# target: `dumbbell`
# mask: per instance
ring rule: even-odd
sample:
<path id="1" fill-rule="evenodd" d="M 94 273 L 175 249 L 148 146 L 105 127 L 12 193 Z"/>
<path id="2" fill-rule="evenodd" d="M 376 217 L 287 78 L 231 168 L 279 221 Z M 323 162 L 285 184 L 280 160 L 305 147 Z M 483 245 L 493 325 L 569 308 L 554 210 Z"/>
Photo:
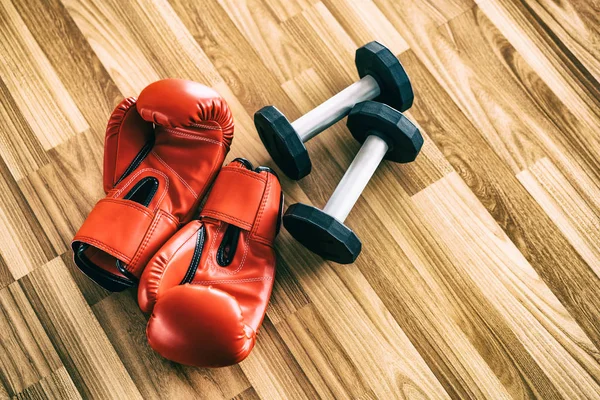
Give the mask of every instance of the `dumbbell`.
<path id="1" fill-rule="evenodd" d="M 346 116 L 355 104 L 368 100 L 375 100 L 389 105 L 401 111 L 405 111 L 412 105 L 414 94 L 408 77 L 401 63 L 388 48 L 375 41 L 358 48 L 355 55 L 355 63 L 361 79 L 348 87 L 291 123 L 275 106 L 266 106 L 255 113 L 254 120 L 259 136 L 274 161 L 288 177 L 297 180 L 309 174 L 311 170 L 311 162 L 304 143 Z"/>
<path id="2" fill-rule="evenodd" d="M 353 263 L 360 253 L 362 245 L 360 240 L 354 232 L 343 223 L 377 168 L 383 159 L 401 163 L 414 161 L 423 144 L 423 139 L 417 127 L 401 113 L 387 105 L 367 100 L 354 106 L 348 116 L 347 126 L 352 134 L 362 145 L 351 164 L 323 209 L 300 203 L 293 204 L 287 210 L 283 218 L 283 224 L 293 237 L 311 251 L 328 260 L 343 264 Z"/>

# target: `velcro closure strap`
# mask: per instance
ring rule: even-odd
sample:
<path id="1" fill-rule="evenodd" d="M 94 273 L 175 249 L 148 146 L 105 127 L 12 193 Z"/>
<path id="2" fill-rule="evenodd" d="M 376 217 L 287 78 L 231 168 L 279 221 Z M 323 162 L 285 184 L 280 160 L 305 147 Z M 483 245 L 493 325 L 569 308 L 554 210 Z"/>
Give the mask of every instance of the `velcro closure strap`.
<path id="1" fill-rule="evenodd" d="M 266 174 L 260 174 L 243 168 L 231 166 L 227 166 L 222 168 L 215 182 L 204 207 L 199 215 L 210 217 L 236 226 L 245 230 L 250 231 L 255 220 L 261 205 L 266 185 Z"/>
<path id="2" fill-rule="evenodd" d="M 154 219 L 154 214 L 143 205 L 127 200 L 106 198 L 99 201 L 89 214 L 73 240 L 83 242 L 100 249 L 127 264 L 131 262 Z"/>

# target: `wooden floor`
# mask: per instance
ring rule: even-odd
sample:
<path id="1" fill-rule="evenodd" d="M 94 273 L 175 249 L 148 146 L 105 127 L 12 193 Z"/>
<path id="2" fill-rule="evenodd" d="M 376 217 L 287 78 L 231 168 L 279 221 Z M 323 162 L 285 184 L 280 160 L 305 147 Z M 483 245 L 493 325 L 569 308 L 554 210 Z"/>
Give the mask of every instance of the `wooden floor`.
<path id="1" fill-rule="evenodd" d="M 600 2 L 596 0 L 290 0 L 0 0 L 0 397 L 43 398 L 207 398 L 212 399 L 381 398 L 600 398 Z M 255 133 L 251 115 L 262 106 L 272 103 L 294 119 L 357 79 L 353 59 L 355 48 L 375 38 L 390 47 L 406 67 L 416 92 L 415 104 L 406 114 L 420 126 L 426 141 L 418 160 L 410 165 L 382 164 L 347 221 L 363 240 L 363 253 L 354 265 L 326 263 L 301 247 L 284 231 L 278 238 L 277 282 L 255 350 L 242 364 L 217 371 L 185 367 L 164 360 L 148 347 L 145 336 L 146 318 L 137 307 L 135 290 L 112 295 L 90 282 L 73 265 L 69 241 L 102 194 L 101 173 L 104 131 L 108 115 L 123 96 L 137 95 L 150 82 L 167 77 L 188 78 L 212 86 L 226 98 L 234 112 L 237 131 L 228 159 L 243 155 L 256 163 L 273 165 Z M 341 122 L 307 144 L 314 164 L 312 175 L 298 182 L 282 179 L 287 205 L 304 201 L 322 207 L 359 148 Z"/>

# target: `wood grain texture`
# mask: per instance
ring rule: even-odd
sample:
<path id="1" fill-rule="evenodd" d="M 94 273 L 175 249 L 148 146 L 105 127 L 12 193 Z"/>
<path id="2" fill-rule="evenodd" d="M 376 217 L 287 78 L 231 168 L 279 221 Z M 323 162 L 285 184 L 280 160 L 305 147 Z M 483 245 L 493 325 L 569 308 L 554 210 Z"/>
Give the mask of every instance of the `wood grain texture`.
<path id="1" fill-rule="evenodd" d="M 52 343 L 82 396 L 87 397 L 102 397 L 139 398 L 140 394 L 107 338 L 98 321 L 94 316 L 71 277 L 67 268 L 59 257 L 45 264 L 23 278 L 20 282 L 36 314 L 47 331 Z"/>
<path id="2" fill-rule="evenodd" d="M 201 2 L 186 0 L 0 0 L 0 238 L 0 398 L 42 399 L 113 398 L 298 399 L 489 398 L 600 399 L 600 8 L 597 1 L 571 0 L 210 0 Z M 69 241 L 103 192 L 101 181 L 104 131 L 109 113 L 123 96 L 137 95 L 148 83 L 168 76 L 195 80 L 213 87 L 227 100 L 236 120 L 236 136 L 227 160 L 242 156 L 257 164 L 273 166 L 255 131 L 251 115 L 261 107 L 272 103 L 293 120 L 355 81 L 354 50 L 370 40 L 380 40 L 397 54 L 411 77 L 416 96 L 414 106 L 405 114 L 420 127 L 426 143 L 415 163 L 407 164 L 382 163 L 346 222 L 363 240 L 363 252 L 353 265 L 330 264 L 309 253 L 283 229 L 276 242 L 277 275 L 271 301 L 253 353 L 239 365 L 215 370 L 186 367 L 163 359 L 148 346 L 144 332 L 148 317 L 137 308 L 135 289 L 111 294 L 88 280 L 73 264 Z M 307 143 L 313 164 L 312 174 L 296 183 L 280 175 L 286 206 L 302 201 L 322 208 L 359 148 L 342 122 Z"/>
<path id="3" fill-rule="evenodd" d="M 15 399 L 29 399 L 33 400 L 54 399 L 82 399 L 81 395 L 77 390 L 71 378 L 64 367 L 60 367 L 57 371 L 35 383 L 16 395 Z"/>
<path id="4" fill-rule="evenodd" d="M 10 395 L 15 395 L 44 378 L 50 375 L 56 370 L 62 367 L 59 357 L 25 295 L 19 283 L 15 282 L 0 291 L 0 304 L 2 308 L 2 315 L 0 321 L 1 328 L 2 358 L 1 362 L 3 366 L 1 382 Z"/>
<path id="5" fill-rule="evenodd" d="M 20 15 L 11 2 L 4 2 L 0 3 L 0 34 L 2 38 L 0 44 L 3 56 L 0 65 L 0 72 L 6 85 L 24 117 L 32 128 L 35 135 L 41 146 L 47 150 L 59 144 L 66 139 L 89 128 L 81 113 L 33 36 L 26 27 Z"/>

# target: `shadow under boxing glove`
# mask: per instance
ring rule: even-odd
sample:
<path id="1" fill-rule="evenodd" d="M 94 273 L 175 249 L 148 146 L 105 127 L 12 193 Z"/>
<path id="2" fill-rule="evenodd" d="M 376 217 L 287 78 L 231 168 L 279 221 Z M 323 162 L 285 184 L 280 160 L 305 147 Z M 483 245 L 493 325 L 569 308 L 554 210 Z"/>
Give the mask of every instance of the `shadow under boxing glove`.
<path id="1" fill-rule="evenodd" d="M 229 149 L 233 136 L 233 120 L 231 112 L 225 101 L 213 90 L 199 83 L 176 79 L 167 79 L 152 83 L 141 92 L 139 99 L 127 98 L 118 105 L 110 117 L 105 138 L 103 182 L 107 196 L 96 204 L 72 241 L 75 262 L 80 269 L 97 283 L 111 291 L 119 291 L 136 284 L 146 264 L 158 249 L 185 223 L 192 219 L 202 198 L 217 174 Z"/>
<path id="2" fill-rule="evenodd" d="M 221 170 L 198 220 L 190 222 L 172 237 L 154 256 L 143 273 L 138 292 L 138 302 L 143 312 L 152 313 L 146 331 L 149 345 L 165 358 L 182 364 L 206 367 L 220 367 L 235 364 L 247 357 L 254 345 L 257 332 L 263 320 L 272 289 L 275 271 L 275 254 L 272 246 L 280 226 L 283 196 L 278 178 L 270 168 L 260 167 L 254 170 L 247 160 L 237 159 Z"/>

